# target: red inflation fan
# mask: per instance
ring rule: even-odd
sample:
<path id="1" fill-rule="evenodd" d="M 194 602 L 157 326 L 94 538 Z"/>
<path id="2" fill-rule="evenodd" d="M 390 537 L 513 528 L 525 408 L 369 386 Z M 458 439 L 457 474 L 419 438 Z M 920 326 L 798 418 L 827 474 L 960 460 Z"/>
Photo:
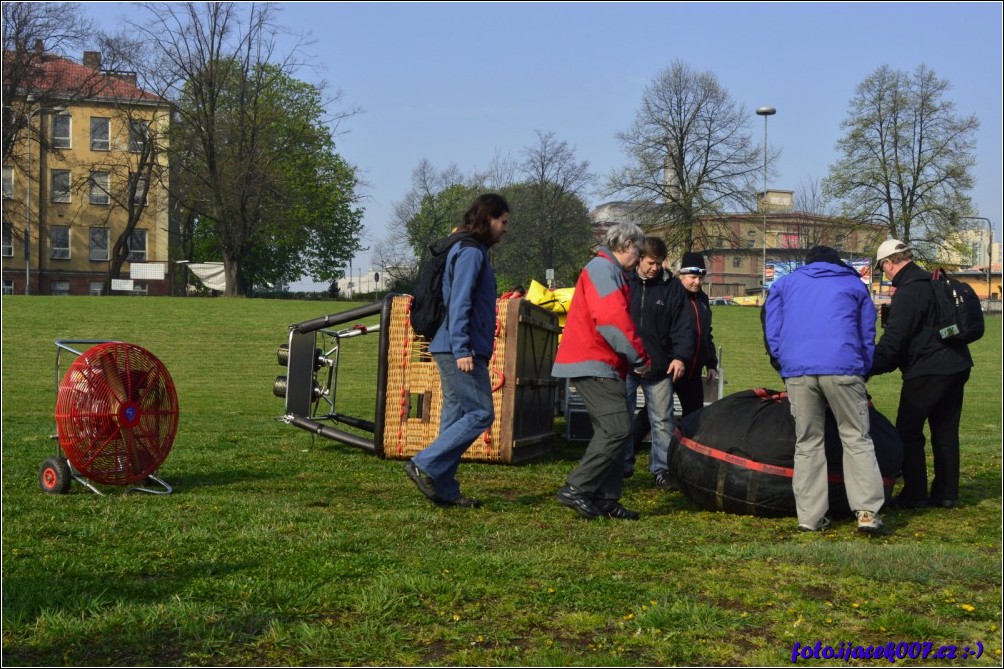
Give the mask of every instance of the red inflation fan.
<path id="1" fill-rule="evenodd" d="M 170 451 L 178 427 L 178 401 L 174 384 L 164 365 L 150 352 L 136 345 L 119 342 L 82 342 L 57 340 L 57 379 L 59 370 L 59 350 L 67 350 L 79 356 L 70 366 L 58 387 L 55 416 L 59 445 L 78 476 L 60 455 L 47 459 L 41 468 L 39 482 L 43 491 L 50 493 L 66 493 L 73 477 L 97 493 L 97 489 L 81 477 L 106 485 L 133 486 L 151 481 L 171 490 L 155 473 Z M 83 354 L 68 347 L 68 343 L 98 343 Z M 136 487 L 147 492 L 164 492 Z"/>

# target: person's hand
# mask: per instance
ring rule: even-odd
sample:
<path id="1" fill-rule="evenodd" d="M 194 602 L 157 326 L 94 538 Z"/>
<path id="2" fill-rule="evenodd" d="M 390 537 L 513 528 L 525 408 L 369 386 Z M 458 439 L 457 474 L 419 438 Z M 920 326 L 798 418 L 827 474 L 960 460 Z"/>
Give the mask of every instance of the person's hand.
<path id="1" fill-rule="evenodd" d="M 458 370 L 462 372 L 469 373 L 473 371 L 474 367 L 474 360 L 473 356 L 466 356 L 468 357 L 458 358 L 456 362 Z"/>
<path id="2" fill-rule="evenodd" d="M 644 362 L 640 366 L 633 368 L 633 373 L 639 376 L 646 376 L 650 372 L 651 368 L 651 359 L 646 358 Z"/>
<path id="3" fill-rule="evenodd" d="M 673 382 L 677 382 L 685 373 L 685 364 L 682 360 L 674 359 L 670 364 L 667 370 L 667 374 L 671 377 Z"/>
<path id="4" fill-rule="evenodd" d="M 709 368 L 707 371 L 707 383 L 710 384 L 716 381 L 718 376 L 717 370 L 713 368 Z"/>

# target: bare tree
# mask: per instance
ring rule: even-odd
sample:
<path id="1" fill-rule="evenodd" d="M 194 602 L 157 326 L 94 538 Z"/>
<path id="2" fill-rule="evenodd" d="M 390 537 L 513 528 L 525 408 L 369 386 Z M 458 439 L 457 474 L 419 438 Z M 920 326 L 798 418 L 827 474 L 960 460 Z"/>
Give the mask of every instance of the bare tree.
<path id="1" fill-rule="evenodd" d="M 54 76 L 43 76 L 45 63 L 56 57 L 71 58 L 82 52 L 83 46 L 94 33 L 93 24 L 84 18 L 79 3 L 3 2 L 2 7 L 2 31 L 3 47 L 2 70 L 3 122 L 2 138 L 3 146 L 3 160 L 5 164 L 25 152 L 13 150 L 19 140 L 39 142 L 40 136 L 30 119 L 33 110 L 90 97 L 101 80 L 100 73 L 95 73 L 93 78 L 70 81 Z M 15 104 L 19 98 L 23 104 Z"/>
<path id="2" fill-rule="evenodd" d="M 588 259 L 592 242 L 591 223 L 583 197 L 584 191 L 596 180 L 587 162 L 576 159 L 574 148 L 556 138 L 553 132 L 544 132 L 537 130 L 537 142 L 522 151 L 522 160 L 517 166 L 518 182 L 503 190 L 511 206 L 507 239 L 494 252 L 494 263 L 497 273 L 512 282 L 523 284 L 534 278 L 543 280 L 545 269 L 555 269 L 555 280 L 561 284 L 570 284 Z"/>
<path id="3" fill-rule="evenodd" d="M 412 172 L 412 188 L 396 206 L 393 217 L 394 235 L 405 240 L 418 266 L 430 257 L 429 246 L 437 240 L 445 236 L 461 222 L 462 215 L 473 198 L 473 187 L 455 164 L 443 170 L 438 170 L 424 158 Z"/>
<path id="4" fill-rule="evenodd" d="M 921 64 L 912 74 L 882 65 L 859 85 L 849 105 L 847 119 L 841 124 L 847 134 L 836 144 L 843 157 L 831 166 L 824 187 L 828 195 L 842 201 L 847 216 L 859 220 L 879 220 L 886 226 L 890 236 L 906 242 L 945 239 L 957 215 L 968 215 L 973 209 L 967 192 L 973 185 L 975 134 L 980 122 L 974 115 L 964 116 L 955 114 L 954 103 L 944 98 L 951 85 L 947 80 L 939 79 L 934 71 Z"/>
<path id="5" fill-rule="evenodd" d="M 736 103 L 712 72 L 698 72 L 677 60 L 647 87 L 631 130 L 617 134 L 629 158 L 629 164 L 608 178 L 607 195 L 623 194 L 637 206 L 637 214 L 646 228 L 657 228 L 663 233 L 669 246 L 690 251 L 698 241 L 703 246 L 710 245 L 710 240 L 695 240 L 695 234 L 718 236 L 728 233 L 697 225 L 699 217 L 734 211 L 748 211 L 755 207 L 756 177 L 763 168 L 761 147 L 754 144 L 747 129 L 750 119 L 744 107 Z"/>

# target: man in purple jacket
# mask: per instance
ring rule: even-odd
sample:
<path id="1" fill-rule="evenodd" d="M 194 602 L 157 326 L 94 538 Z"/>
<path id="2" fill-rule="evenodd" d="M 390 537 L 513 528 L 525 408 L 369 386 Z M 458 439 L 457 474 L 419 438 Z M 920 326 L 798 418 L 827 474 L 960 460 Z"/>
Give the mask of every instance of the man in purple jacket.
<path id="1" fill-rule="evenodd" d="M 884 502 L 884 490 L 870 432 L 870 426 L 865 379 L 874 358 L 876 312 L 869 295 L 857 272 L 842 262 L 834 249 L 820 245 L 809 250 L 803 266 L 777 280 L 770 290 L 765 307 L 765 336 L 771 357 L 778 359 L 795 421 L 796 444 L 794 460 L 793 488 L 800 531 L 817 531 L 829 528 L 827 465 L 825 450 L 825 412 L 828 404 L 837 422 L 843 449 L 843 474 L 848 501 L 858 520 L 858 529 L 863 532 L 879 532 L 883 526 L 878 512 Z"/>

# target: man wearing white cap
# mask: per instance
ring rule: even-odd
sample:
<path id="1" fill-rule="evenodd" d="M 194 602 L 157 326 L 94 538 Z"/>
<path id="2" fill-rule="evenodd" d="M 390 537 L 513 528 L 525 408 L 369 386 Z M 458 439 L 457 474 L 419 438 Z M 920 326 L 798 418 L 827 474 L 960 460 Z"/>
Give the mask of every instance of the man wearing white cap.
<path id="1" fill-rule="evenodd" d="M 960 463 L 959 430 L 965 386 L 974 363 L 966 344 L 946 343 L 938 336 L 937 309 L 931 275 L 913 262 L 912 250 L 903 242 L 893 239 L 881 243 L 876 256 L 876 269 L 882 271 L 895 288 L 883 334 L 877 345 L 870 375 L 882 374 L 901 368 L 903 380 L 896 424 L 904 448 L 903 487 L 896 500 L 899 506 L 914 508 L 932 505 L 951 508 L 958 500 Z M 934 462 L 934 477 L 928 492 L 924 428 L 925 421 L 929 424 Z"/>

